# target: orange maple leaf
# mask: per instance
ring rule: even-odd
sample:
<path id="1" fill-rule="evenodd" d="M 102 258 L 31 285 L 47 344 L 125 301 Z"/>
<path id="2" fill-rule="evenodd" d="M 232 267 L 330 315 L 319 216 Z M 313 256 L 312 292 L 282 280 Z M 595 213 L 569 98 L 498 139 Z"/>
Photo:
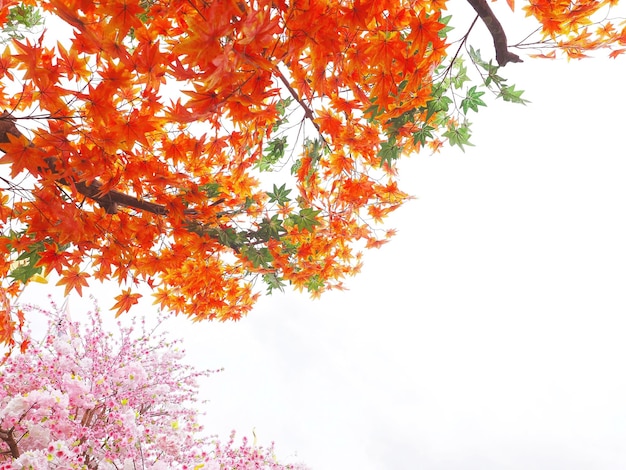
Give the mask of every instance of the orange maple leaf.
<path id="1" fill-rule="evenodd" d="M 85 287 L 89 285 L 86 279 L 92 276 L 88 273 L 81 271 L 79 266 L 76 265 L 66 269 L 62 273 L 62 278 L 58 281 L 56 285 L 65 285 L 65 294 L 66 296 L 70 293 L 72 289 L 76 290 L 81 297 L 82 295 L 82 287 L 85 286 Z"/>
<path id="2" fill-rule="evenodd" d="M 129 310 L 133 305 L 137 304 L 139 300 L 142 296 L 141 294 L 135 294 L 131 293 L 131 288 L 122 291 L 122 293 L 114 298 L 118 301 L 113 307 L 114 310 L 116 310 L 116 317 Z"/>

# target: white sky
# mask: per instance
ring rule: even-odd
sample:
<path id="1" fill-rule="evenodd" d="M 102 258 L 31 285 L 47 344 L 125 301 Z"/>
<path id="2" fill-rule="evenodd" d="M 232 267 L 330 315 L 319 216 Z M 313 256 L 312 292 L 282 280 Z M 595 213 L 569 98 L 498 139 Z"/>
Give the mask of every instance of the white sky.
<path id="1" fill-rule="evenodd" d="M 620 141 L 626 98 L 618 93 L 626 68 L 624 62 L 529 62 L 509 71 L 534 103 L 526 107 L 493 105 L 476 118 L 475 147 L 464 154 L 447 150 L 436 156 L 418 156 L 406 165 L 401 180 L 420 198 L 406 206 L 392 222 L 401 232 L 390 245 L 367 256 L 364 272 L 351 283 L 351 292 L 331 294 L 314 303 L 301 296 L 276 296 L 263 300 L 249 318 L 237 325 L 198 325 L 190 329 L 189 348 L 227 369 L 207 390 L 214 404 L 209 415 L 224 433 L 231 426 L 244 430 L 256 426 L 257 436 L 276 440 L 282 453 L 297 450 L 300 458 L 316 469 L 408 470 L 413 469 L 612 469 L 626 467 L 626 388 L 625 363 L 626 207 L 626 154 Z"/>
<path id="2" fill-rule="evenodd" d="M 532 102 L 528 107 L 492 102 L 475 117 L 473 144 L 465 153 L 446 147 L 440 155 L 418 155 L 402 164 L 402 186 L 418 197 L 396 213 L 388 225 L 399 228 L 399 235 L 383 248 L 366 254 L 363 273 L 349 282 L 350 291 L 329 294 L 314 302 L 305 295 L 279 293 L 261 300 L 249 317 L 236 324 L 192 323 L 180 317 L 167 324 L 174 336 L 183 335 L 190 360 L 200 368 L 226 368 L 208 382 L 201 397 L 209 400 L 205 427 L 226 437 L 231 429 L 250 436 L 254 427 L 260 444 L 276 441 L 278 456 L 289 461 L 303 461 L 316 470 L 525 470 L 534 469 L 569 470 L 626 468 L 626 340 L 626 151 L 623 144 L 626 97 L 623 91 L 625 60 L 549 61 L 529 60 L 505 67 L 505 74 Z M 36 300 L 44 290 L 61 300 L 62 287 L 46 286 L 31 290 L 27 300 Z M 91 290 L 108 307 L 114 294 L 96 286 Z M 71 310 L 78 315 L 83 301 L 72 297 Z M 484 56 L 491 53 L 490 41 L 479 44 Z M 140 311 L 150 313 L 149 301 Z"/>

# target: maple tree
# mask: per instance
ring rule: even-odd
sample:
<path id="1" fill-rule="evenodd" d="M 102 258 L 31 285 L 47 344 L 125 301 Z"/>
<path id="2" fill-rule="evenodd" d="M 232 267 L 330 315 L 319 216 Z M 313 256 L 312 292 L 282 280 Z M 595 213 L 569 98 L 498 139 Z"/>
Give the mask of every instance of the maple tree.
<path id="1" fill-rule="evenodd" d="M 45 335 L 26 334 L 24 339 L 32 343 L 23 354 L 12 354 L 0 368 L 0 470 L 34 469 L 123 469 L 146 470 L 195 469 L 216 470 L 223 469 L 307 470 L 302 464 L 281 464 L 274 457 L 273 446 L 265 448 L 246 441 L 237 446 L 234 432 L 226 442 L 204 434 L 198 422 L 198 380 L 213 375 L 212 371 L 202 372 L 184 364 L 185 355 L 179 341 L 169 339 L 166 332 L 158 331 L 161 321 L 149 326 L 143 319 L 141 325 L 119 326 L 117 334 L 104 328 L 98 310 L 92 309 L 83 314 L 81 323 L 71 321 L 65 309 L 31 312 L 45 316 L 48 328 Z"/>
<path id="2" fill-rule="evenodd" d="M 119 314 L 138 302 L 137 284 L 144 283 L 153 289 L 159 307 L 199 319 L 238 319 L 248 311 L 259 294 L 254 282 L 262 279 L 270 292 L 288 285 L 317 294 L 342 285 L 342 279 L 359 271 L 362 249 L 381 246 L 394 232 L 376 225 L 409 198 L 399 187 L 395 167 L 398 158 L 424 149 L 435 151 L 446 143 L 462 147 L 470 142 L 469 116 L 485 105 L 484 96 L 489 90 L 504 101 L 525 102 L 520 93 L 501 76 L 501 68 L 526 53 L 537 56 L 578 58 L 605 48 L 613 58 L 626 51 L 626 26 L 610 16 L 616 0 L 534 0 L 520 7 L 507 0 L 510 8 L 535 18 L 536 34 L 512 46 L 487 0 L 467 0 L 477 13 L 476 21 L 484 22 L 492 36 L 495 62 L 468 43 L 469 32 L 456 39 L 449 37 L 453 25 L 444 0 L 116 0 L 101 2 L 80 0 L 3 0 L 0 25 L 8 34 L 0 53 L 0 148 L 6 171 L 0 196 L 0 275 L 3 280 L 0 340 L 9 343 L 24 314 L 11 310 L 11 301 L 34 276 L 55 273 L 67 291 L 80 290 L 94 280 L 114 280 L 126 285 L 116 299 Z M 27 35 L 15 33 L 16 25 L 37 12 L 72 32 L 61 39 L 45 29 Z M 475 76 L 465 65 L 475 63 Z"/>

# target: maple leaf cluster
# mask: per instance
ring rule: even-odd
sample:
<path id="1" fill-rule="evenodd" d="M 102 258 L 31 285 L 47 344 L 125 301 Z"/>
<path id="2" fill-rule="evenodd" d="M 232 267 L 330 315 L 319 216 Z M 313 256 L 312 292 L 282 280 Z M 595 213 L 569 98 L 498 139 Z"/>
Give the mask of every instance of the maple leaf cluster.
<path id="1" fill-rule="evenodd" d="M 0 247 L 5 261 L 0 263 L 0 275 L 13 280 L 7 291 L 14 294 L 29 277 L 15 268 L 16 257 L 43 276 L 56 272 L 67 291 L 80 290 L 93 279 L 135 283 L 144 282 L 153 288 L 160 307 L 197 318 L 237 319 L 247 312 L 258 294 L 251 287 L 255 276 L 264 279 L 271 290 L 287 284 L 316 293 L 340 286 L 342 279 L 357 272 L 361 263 L 355 241 L 371 247 L 381 244 L 389 233 L 379 236 L 370 223 L 386 216 L 408 197 L 397 187 L 390 161 L 381 161 L 381 132 L 390 120 L 426 104 L 430 97 L 432 72 L 443 59 L 446 46 L 438 4 L 409 1 L 344 2 L 308 1 L 106 1 L 25 1 L 64 21 L 73 31 L 68 41 L 48 42 L 48 35 L 6 43 L 0 55 L 0 101 L 10 113 L 3 116 L 4 124 L 19 130 L 5 134 L 0 163 L 8 165 L 7 191 L 25 177 L 32 186 L 28 192 L 4 191 L 0 213 L 5 228 Z M 301 151 L 291 150 L 291 182 L 268 191 L 259 185 L 259 173 L 286 155 L 279 145 L 290 104 L 303 111 Z M 139 297 L 128 288 L 117 299 L 118 312 L 126 311 Z M 414 147 L 410 133 L 396 132 L 394 146 Z M 136 201 L 132 206 L 119 201 L 113 194 L 122 194 Z"/>
<path id="2" fill-rule="evenodd" d="M 535 0 L 522 7 L 527 16 L 531 16 L 538 20 L 541 25 L 541 39 L 536 42 L 528 42 L 519 46 L 526 48 L 551 49 L 547 52 L 533 54 L 537 57 L 555 58 L 558 52 L 563 53 L 568 59 L 579 59 L 587 57 L 594 51 L 603 50 L 609 50 L 609 57 L 614 58 L 626 52 L 626 22 L 623 17 L 623 13 L 612 13 L 618 5 L 618 0 L 579 0 L 575 1 L 563 0 Z"/>
<path id="3" fill-rule="evenodd" d="M 0 45 L 0 126 L 0 161 L 8 170 L 0 195 L 0 272 L 5 296 L 13 297 L 35 276 L 58 275 L 67 292 L 80 290 L 94 280 L 113 280 L 127 286 L 116 299 L 119 314 L 138 302 L 137 284 L 144 283 L 154 290 L 155 302 L 162 308 L 197 319 L 238 319 L 248 312 L 259 294 L 254 285 L 258 278 L 272 291 L 287 285 L 316 294 L 338 287 L 361 267 L 361 249 L 381 246 L 394 232 L 375 226 L 409 198 L 399 187 L 395 167 L 398 157 L 426 148 L 436 151 L 446 142 L 461 147 L 470 143 L 466 114 L 486 105 L 477 86 L 467 87 L 467 71 L 459 52 L 448 58 L 450 16 L 443 16 L 446 0 L 111 0 L 103 3 L 84 0 L 26 0 L 8 7 L 41 10 L 71 33 L 60 39 L 44 29 L 31 37 L 16 36 Z M 533 2 L 526 8 L 553 38 L 574 32 L 585 48 L 582 26 L 597 10 L 592 4 L 611 5 L 616 2 Z M 507 101 L 525 102 L 498 74 L 498 68 L 471 47 L 468 55 L 480 71 L 479 83 Z M 0 315 L 0 341 L 8 342 L 16 321 L 6 307 Z M 623 44 L 623 35 L 604 22 L 605 43 Z M 487 2 L 472 0 L 485 22 L 494 25 Z M 491 28 L 501 49 L 507 47 L 503 31 Z M 6 8 L 0 18 L 6 28 L 16 17 Z M 264 184 L 277 179 L 271 190 Z"/>

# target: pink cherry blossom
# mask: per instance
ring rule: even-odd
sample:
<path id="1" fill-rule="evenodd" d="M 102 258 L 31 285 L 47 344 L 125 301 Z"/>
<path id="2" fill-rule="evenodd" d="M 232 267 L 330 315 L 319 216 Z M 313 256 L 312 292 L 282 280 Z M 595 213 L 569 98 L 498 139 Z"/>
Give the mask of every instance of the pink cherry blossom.
<path id="1" fill-rule="evenodd" d="M 234 431 L 226 443 L 205 434 L 198 421 L 198 380 L 212 375 L 216 371 L 199 371 L 184 362 L 184 353 L 180 340 L 169 340 L 166 333 L 147 327 L 145 320 L 127 327 L 119 325 L 117 334 L 104 330 L 98 309 L 93 309 L 80 317 L 89 319 L 87 326 L 72 322 L 57 308 L 50 312 L 41 311 L 49 321 L 48 334 L 39 342 L 25 334 L 31 345 L 24 353 L 13 353 L 0 368 L 0 470 L 34 469 L 131 470 L 201 469 L 206 470 L 231 469 L 304 470 L 305 466 L 279 464 L 275 458 L 273 445 L 268 448 L 251 446 L 245 438 L 240 445 L 235 444 Z"/>

